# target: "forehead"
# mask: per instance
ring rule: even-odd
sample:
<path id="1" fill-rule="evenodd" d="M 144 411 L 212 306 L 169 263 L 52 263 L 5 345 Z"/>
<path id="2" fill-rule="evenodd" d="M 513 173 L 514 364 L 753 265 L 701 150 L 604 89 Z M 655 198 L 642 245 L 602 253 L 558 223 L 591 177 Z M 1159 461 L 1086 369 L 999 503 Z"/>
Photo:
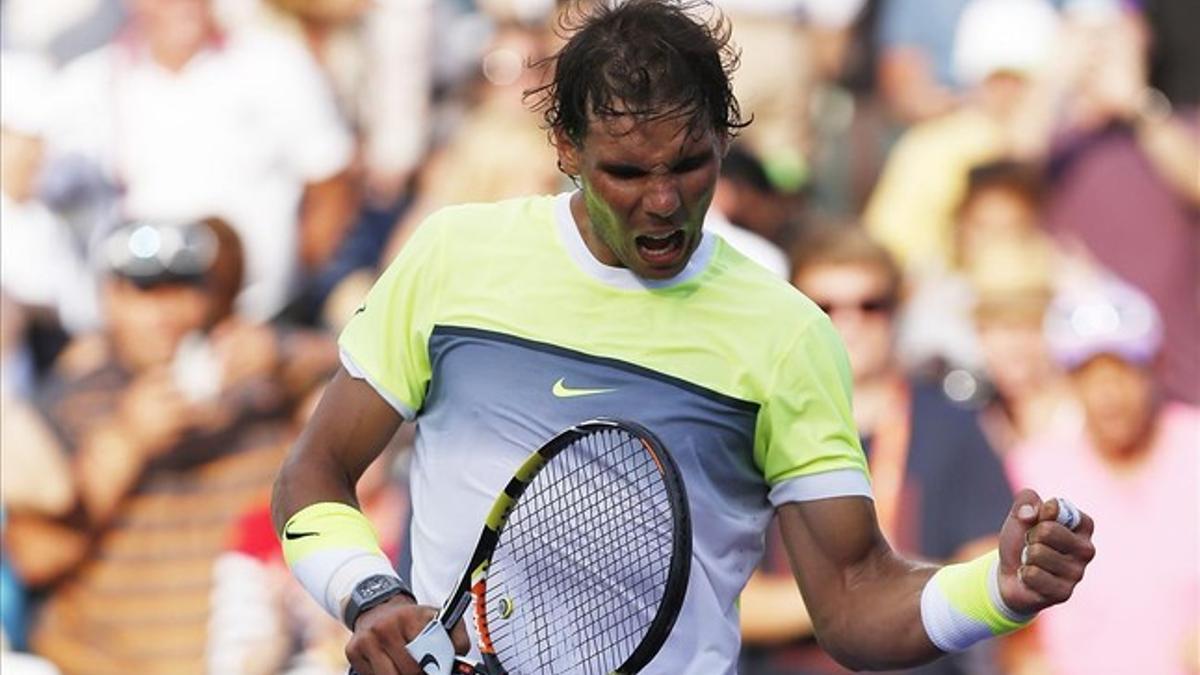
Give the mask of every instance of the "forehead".
<path id="1" fill-rule="evenodd" d="M 627 163 L 648 166 L 671 163 L 680 158 L 716 148 L 717 134 L 705 125 L 694 125 L 688 116 L 674 116 L 655 119 L 649 119 L 633 115 L 619 115 L 602 117 L 590 116 L 586 135 L 583 140 L 583 150 L 601 161 Z"/>

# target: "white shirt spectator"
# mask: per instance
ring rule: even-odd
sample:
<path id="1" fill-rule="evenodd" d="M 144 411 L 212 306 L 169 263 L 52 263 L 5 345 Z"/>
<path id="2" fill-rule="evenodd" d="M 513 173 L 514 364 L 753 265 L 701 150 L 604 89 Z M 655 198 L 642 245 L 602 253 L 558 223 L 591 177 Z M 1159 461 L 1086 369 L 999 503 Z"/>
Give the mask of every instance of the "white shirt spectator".
<path id="1" fill-rule="evenodd" d="M 735 225 L 714 209 L 709 211 L 705 219 L 704 230 L 716 234 L 743 255 L 764 267 L 781 278 L 789 278 L 790 262 L 782 249 L 769 240 L 753 231 Z"/>
<path id="2" fill-rule="evenodd" d="M 128 35 L 67 65 L 61 77 L 48 137 L 56 153 L 80 153 L 96 161 L 124 191 L 124 215 L 130 218 L 192 219 L 218 215 L 231 223 L 241 236 L 247 256 L 247 283 L 238 301 L 240 310 L 257 319 L 267 318 L 286 305 L 298 265 L 298 210 L 305 184 L 335 176 L 350 163 L 353 141 L 340 121 L 332 95 L 308 53 L 283 38 L 256 34 L 231 35 L 197 54 L 177 73 L 159 66 L 136 38 Z"/>
<path id="3" fill-rule="evenodd" d="M 57 308 L 63 288 L 83 272 L 83 264 L 74 253 L 73 242 L 61 221 L 41 203 L 35 200 L 19 202 L 0 192 L 0 264 L 0 288 L 21 304 L 52 308 Z"/>

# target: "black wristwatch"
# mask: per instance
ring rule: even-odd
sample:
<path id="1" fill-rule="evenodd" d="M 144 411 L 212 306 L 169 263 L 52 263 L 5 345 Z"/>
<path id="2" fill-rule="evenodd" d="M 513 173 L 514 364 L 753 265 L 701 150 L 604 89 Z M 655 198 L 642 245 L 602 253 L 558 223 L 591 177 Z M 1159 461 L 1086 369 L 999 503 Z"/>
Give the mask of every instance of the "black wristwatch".
<path id="1" fill-rule="evenodd" d="M 412 592 L 401 579 L 395 576 L 375 574 L 357 583 L 344 609 L 343 622 L 352 632 L 357 619 L 363 612 L 380 604 L 397 595 L 406 594 L 412 597 Z"/>

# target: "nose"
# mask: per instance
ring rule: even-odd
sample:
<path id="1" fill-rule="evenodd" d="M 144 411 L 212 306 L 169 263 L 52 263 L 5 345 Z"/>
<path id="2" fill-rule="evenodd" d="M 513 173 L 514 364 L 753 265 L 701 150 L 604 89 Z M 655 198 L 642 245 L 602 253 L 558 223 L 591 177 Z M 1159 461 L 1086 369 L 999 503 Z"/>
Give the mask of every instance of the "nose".
<path id="1" fill-rule="evenodd" d="M 677 184 L 673 176 L 655 176 L 652 180 L 644 199 L 644 207 L 647 213 L 660 218 L 667 219 L 674 215 L 680 208 L 682 203 Z"/>

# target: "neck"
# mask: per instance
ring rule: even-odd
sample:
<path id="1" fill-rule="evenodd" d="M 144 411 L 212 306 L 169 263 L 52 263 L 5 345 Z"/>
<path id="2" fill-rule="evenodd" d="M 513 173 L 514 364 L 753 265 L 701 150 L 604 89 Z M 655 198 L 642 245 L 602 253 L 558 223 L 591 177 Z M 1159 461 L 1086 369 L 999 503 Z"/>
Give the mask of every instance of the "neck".
<path id="1" fill-rule="evenodd" d="M 880 422 L 894 408 L 897 389 L 903 380 L 901 373 L 892 365 L 879 372 L 859 379 L 854 382 L 853 414 L 860 434 L 864 436 L 872 434 Z"/>
<path id="2" fill-rule="evenodd" d="M 577 228 L 585 245 L 594 258 L 604 265 L 611 267 L 624 267 L 613 253 L 609 247 L 600 240 L 592 226 L 589 212 L 587 208 L 585 191 L 580 189 L 570 198 L 570 208 Z"/>
<path id="3" fill-rule="evenodd" d="M 131 37 L 136 43 L 140 43 L 153 61 L 161 67 L 172 72 L 179 72 L 195 57 L 219 37 L 216 25 L 210 22 L 205 22 L 204 26 L 196 29 L 200 32 L 171 30 L 157 25 L 149 20 L 135 20 L 131 27 Z"/>
<path id="4" fill-rule="evenodd" d="M 199 53 L 200 49 L 196 48 L 183 47 L 165 42 L 159 42 L 151 41 L 149 45 L 150 53 L 154 61 L 167 70 L 174 72 L 180 72 L 194 56 Z"/>

